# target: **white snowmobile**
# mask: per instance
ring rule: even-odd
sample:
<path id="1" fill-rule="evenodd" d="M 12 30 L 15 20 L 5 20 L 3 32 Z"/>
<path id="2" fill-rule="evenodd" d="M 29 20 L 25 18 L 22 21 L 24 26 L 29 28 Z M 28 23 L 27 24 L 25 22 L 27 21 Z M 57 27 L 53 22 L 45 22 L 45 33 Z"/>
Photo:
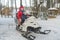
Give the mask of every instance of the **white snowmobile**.
<path id="1" fill-rule="evenodd" d="M 24 22 L 20 27 L 21 30 L 19 30 L 21 33 L 21 35 L 29 40 L 34 40 L 35 38 L 35 36 L 29 34 L 31 33 L 34 32 L 32 33 L 42 34 L 46 34 L 50 33 L 51 30 L 44 30 L 44 32 L 40 31 L 41 29 L 40 25 L 37 23 L 37 19 L 33 16 L 32 16 L 28 18 L 24 21 Z"/>

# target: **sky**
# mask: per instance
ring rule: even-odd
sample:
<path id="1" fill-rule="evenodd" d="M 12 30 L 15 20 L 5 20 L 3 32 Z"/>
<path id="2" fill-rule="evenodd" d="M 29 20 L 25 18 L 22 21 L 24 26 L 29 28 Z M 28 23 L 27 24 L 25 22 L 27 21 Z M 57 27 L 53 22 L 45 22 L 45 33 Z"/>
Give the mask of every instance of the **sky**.
<path id="1" fill-rule="evenodd" d="M 25 5 L 25 0 L 22 0 L 23 7 L 24 6 L 28 5 L 26 6 L 29 7 L 31 5 L 29 3 L 31 2 L 28 0 L 26 0 L 26 4 Z M 4 5 L 8 6 L 8 0 L 1 0 L 1 3 Z M 16 0 L 17 5 L 16 3 L 17 7 L 21 6 L 20 5 L 20 0 Z M 11 6 L 10 0 L 9 2 L 9 6 Z M 14 2 L 13 4 L 14 8 L 15 7 L 15 3 Z M 15 1 L 13 0 L 13 2 Z"/>

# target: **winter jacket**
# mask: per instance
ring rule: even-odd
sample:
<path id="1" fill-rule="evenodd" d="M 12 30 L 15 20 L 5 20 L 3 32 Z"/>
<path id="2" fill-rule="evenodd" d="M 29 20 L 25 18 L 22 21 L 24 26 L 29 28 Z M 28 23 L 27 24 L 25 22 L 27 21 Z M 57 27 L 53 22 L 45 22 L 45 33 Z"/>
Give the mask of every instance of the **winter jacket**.
<path id="1" fill-rule="evenodd" d="M 22 13 L 23 15 L 22 11 L 18 11 L 17 15 L 17 19 L 21 19 L 22 17 Z"/>

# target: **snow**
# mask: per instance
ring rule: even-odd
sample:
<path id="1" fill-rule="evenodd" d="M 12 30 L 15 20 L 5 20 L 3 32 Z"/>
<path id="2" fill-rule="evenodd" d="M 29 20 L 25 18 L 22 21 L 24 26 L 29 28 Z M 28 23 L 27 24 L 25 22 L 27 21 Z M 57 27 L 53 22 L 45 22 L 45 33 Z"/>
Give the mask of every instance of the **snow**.
<path id="1" fill-rule="evenodd" d="M 56 8 L 50 8 L 47 10 L 59 10 Z"/>
<path id="2" fill-rule="evenodd" d="M 42 28 L 42 30 L 47 30 L 45 29 L 49 30 L 50 28 L 51 32 L 51 33 L 47 35 L 45 35 L 44 39 L 43 37 L 39 39 L 44 40 L 48 40 L 46 39 L 51 40 L 60 40 L 60 36 L 59 38 L 60 34 L 60 31 L 59 33 L 60 27 L 60 19 L 59 18 L 60 16 L 59 16 L 55 19 L 50 19 L 46 21 L 47 20 L 39 20 L 41 21 L 37 20 L 40 22 L 38 22 Z"/>
<path id="3" fill-rule="evenodd" d="M 46 35 L 40 34 L 31 34 L 37 37 L 36 38 L 35 40 L 60 40 L 60 16 L 57 16 L 57 17 L 53 19 L 43 20 L 42 21 L 39 17 L 37 21 L 40 26 L 42 27 L 41 31 L 47 30 L 51 30 L 51 32 L 50 33 Z M 16 31 L 15 27 L 17 27 L 15 25 L 14 18 L 3 18 L 5 17 L 1 18 L 0 16 L 0 40 L 28 40 L 26 38 L 22 37 L 20 32 Z"/>
<path id="4" fill-rule="evenodd" d="M 15 28 L 16 26 L 15 25 L 14 18 L 0 18 L 0 40 L 21 40 L 19 39 L 24 40 L 26 38 L 23 38 L 19 32 L 18 31 L 17 32 Z"/>

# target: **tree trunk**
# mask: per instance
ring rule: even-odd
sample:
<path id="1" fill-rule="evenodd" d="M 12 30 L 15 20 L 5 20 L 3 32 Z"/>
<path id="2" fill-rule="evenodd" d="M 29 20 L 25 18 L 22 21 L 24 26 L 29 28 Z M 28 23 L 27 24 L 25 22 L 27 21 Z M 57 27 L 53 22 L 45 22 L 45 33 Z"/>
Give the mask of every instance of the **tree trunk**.
<path id="1" fill-rule="evenodd" d="M 13 10 L 13 0 L 11 0 L 11 10 Z"/>
<path id="2" fill-rule="evenodd" d="M 47 0 L 47 8 L 50 8 L 50 0 Z"/>
<path id="3" fill-rule="evenodd" d="M 22 0 L 20 0 L 20 7 L 22 4 Z"/>
<path id="4" fill-rule="evenodd" d="M 15 1 L 15 8 L 17 12 L 17 9 L 16 0 Z"/>
<path id="5" fill-rule="evenodd" d="M 2 5 L 1 0 L 0 1 L 0 13 L 2 18 L 2 13 L 1 8 L 2 10 Z"/>
<path id="6" fill-rule="evenodd" d="M 31 0 L 30 1 L 30 8 L 31 6 Z"/>
<path id="7" fill-rule="evenodd" d="M 38 13 L 37 6 L 37 0 L 34 0 L 34 6 L 36 14 L 35 12 L 34 15 L 36 18 Z"/>

